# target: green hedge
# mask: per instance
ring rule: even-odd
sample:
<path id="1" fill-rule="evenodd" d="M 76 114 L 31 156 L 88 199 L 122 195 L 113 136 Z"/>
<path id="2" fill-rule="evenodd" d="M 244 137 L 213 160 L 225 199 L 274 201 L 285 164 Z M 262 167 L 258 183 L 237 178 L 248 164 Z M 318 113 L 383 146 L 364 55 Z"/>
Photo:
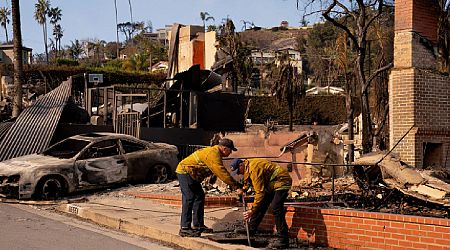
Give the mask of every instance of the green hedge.
<path id="1" fill-rule="evenodd" d="M 346 118 L 345 97 L 330 95 L 328 96 L 308 96 L 301 99 L 297 102 L 294 114 L 294 124 L 312 124 L 314 121 L 321 125 L 332 125 L 346 122 Z M 264 124 L 268 119 L 278 122 L 278 124 L 289 124 L 289 112 L 286 104 L 279 105 L 274 97 L 247 97 L 246 100 L 251 99 L 250 110 L 249 108 L 248 118 L 252 120 L 252 123 L 259 124 Z"/>
<path id="2" fill-rule="evenodd" d="M 52 89 L 57 87 L 60 83 L 68 78 L 68 77 L 73 76 L 73 90 L 82 90 L 84 87 L 84 73 L 91 74 L 103 74 L 103 78 L 104 82 L 99 86 L 108 86 L 116 84 L 130 85 L 135 84 L 145 84 L 149 86 L 153 84 L 160 85 L 166 77 L 166 74 L 156 73 L 140 73 L 123 71 L 100 68 L 89 68 L 81 66 L 73 66 L 63 65 L 59 66 L 45 65 L 32 65 L 34 66 L 25 68 L 24 73 L 26 81 L 31 81 L 41 79 L 44 77 L 47 79 L 48 83 Z M 93 87 L 93 83 L 89 83 L 88 86 Z"/>

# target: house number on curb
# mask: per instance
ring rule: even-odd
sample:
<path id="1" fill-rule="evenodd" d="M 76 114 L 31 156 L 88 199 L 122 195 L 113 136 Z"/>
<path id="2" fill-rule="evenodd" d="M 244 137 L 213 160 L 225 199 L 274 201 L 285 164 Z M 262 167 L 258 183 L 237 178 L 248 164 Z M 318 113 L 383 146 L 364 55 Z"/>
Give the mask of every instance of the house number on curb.
<path id="1" fill-rule="evenodd" d="M 74 205 L 69 205 L 68 211 L 70 211 L 68 212 L 74 214 L 78 215 L 79 211 L 79 207 L 78 207 Z"/>

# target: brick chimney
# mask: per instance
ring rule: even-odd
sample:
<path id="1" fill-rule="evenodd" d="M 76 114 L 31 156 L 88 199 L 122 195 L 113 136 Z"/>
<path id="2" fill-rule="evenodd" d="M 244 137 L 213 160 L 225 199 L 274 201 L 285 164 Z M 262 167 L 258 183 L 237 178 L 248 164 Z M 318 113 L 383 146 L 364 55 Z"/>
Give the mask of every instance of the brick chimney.
<path id="1" fill-rule="evenodd" d="M 438 17 L 437 10 L 429 0 L 396 0 L 395 7 L 394 69 L 391 71 L 389 86 L 390 122 L 390 147 L 392 148 L 411 127 L 416 125 L 399 144 L 394 150 L 401 155 L 402 160 L 409 164 L 417 167 L 450 165 L 450 157 L 447 150 L 450 139 L 450 79 L 436 72 L 436 61 L 435 50 L 437 38 L 437 25 Z"/>

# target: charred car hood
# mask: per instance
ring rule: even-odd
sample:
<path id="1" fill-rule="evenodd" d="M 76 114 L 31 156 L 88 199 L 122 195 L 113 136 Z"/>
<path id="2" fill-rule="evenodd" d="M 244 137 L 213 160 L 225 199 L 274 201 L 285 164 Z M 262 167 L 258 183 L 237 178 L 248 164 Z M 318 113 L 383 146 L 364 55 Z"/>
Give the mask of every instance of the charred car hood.
<path id="1" fill-rule="evenodd" d="M 30 154 L 32 155 L 27 155 L 7 160 L 0 163 L 0 173 L 4 173 L 13 172 L 15 173 L 23 171 L 28 171 L 34 168 L 49 167 L 55 166 L 56 167 L 60 167 L 69 163 L 73 161 L 72 159 L 61 159 L 54 157 L 37 154 Z"/>

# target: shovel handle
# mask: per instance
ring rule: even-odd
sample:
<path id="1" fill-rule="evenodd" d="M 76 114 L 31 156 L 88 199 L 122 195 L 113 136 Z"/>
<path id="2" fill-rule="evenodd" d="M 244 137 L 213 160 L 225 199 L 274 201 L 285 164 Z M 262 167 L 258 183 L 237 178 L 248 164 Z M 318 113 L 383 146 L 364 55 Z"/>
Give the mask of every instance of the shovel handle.
<path id="1" fill-rule="evenodd" d="M 245 218 L 245 224 L 247 236 L 248 242 L 248 244 L 251 248 L 251 242 L 249 229 L 248 222 Z M 242 200 L 244 212 L 245 212 L 247 207 L 246 204 L 245 197 L 246 196 L 242 195 Z"/>

